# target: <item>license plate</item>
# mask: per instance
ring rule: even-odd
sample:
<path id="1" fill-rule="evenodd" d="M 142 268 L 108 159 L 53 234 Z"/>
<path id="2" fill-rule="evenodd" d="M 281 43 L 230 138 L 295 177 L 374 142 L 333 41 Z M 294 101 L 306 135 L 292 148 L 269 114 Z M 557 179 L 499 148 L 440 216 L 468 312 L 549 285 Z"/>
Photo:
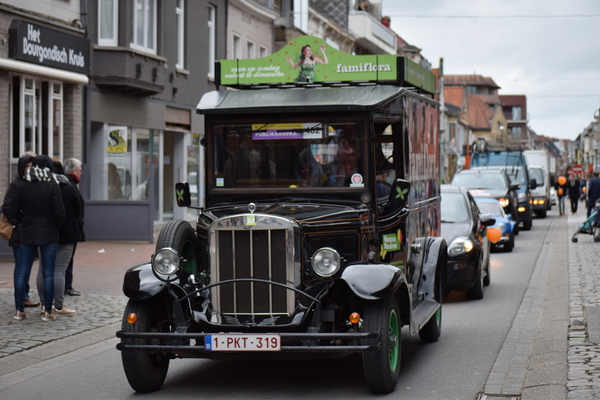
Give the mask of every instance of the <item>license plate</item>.
<path id="1" fill-rule="evenodd" d="M 280 335 L 276 334 L 211 334 L 209 335 L 205 335 L 205 350 L 210 351 L 281 351 L 281 342 Z"/>

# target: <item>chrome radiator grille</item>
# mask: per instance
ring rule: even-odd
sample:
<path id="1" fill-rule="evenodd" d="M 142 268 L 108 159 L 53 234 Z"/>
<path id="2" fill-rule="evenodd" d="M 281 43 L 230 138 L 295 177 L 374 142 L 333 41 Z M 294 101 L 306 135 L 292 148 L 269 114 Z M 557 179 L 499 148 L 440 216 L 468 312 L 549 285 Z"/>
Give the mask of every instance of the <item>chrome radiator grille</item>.
<path id="1" fill-rule="evenodd" d="M 275 282 L 291 287 L 296 287 L 295 259 L 294 234 L 297 228 L 290 221 L 284 218 L 258 214 L 244 214 L 217 220 L 211 226 L 209 233 L 211 260 L 211 279 L 213 283 L 230 280 L 251 278 Z M 266 316 L 289 315 L 294 311 L 294 292 L 279 286 L 261 282 L 234 282 L 217 286 L 213 289 L 212 300 L 214 310 L 225 318 L 245 316 Z"/>

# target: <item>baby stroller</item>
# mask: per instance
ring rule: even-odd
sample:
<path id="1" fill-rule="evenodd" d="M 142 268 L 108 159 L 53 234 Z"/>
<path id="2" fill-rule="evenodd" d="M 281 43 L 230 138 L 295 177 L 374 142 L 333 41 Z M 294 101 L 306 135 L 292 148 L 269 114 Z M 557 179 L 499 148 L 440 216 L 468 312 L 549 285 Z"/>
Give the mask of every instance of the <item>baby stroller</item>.
<path id="1" fill-rule="evenodd" d="M 595 242 L 600 242 L 600 200 L 598 200 L 595 205 L 594 210 L 591 214 L 586 220 L 583 225 L 578 225 L 577 229 L 572 238 L 572 242 L 576 243 L 578 240 L 576 236 L 581 233 L 584 234 L 588 234 L 593 236 Z"/>

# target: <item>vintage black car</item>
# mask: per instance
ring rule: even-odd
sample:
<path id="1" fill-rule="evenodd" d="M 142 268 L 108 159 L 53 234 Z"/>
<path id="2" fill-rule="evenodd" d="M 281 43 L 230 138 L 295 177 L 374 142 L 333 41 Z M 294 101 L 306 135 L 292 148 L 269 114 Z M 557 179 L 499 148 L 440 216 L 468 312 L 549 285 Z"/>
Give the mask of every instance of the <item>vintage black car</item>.
<path id="1" fill-rule="evenodd" d="M 129 298 L 119 336 L 125 373 L 132 388 L 140 392 L 155 391 L 163 385 L 170 360 L 178 357 L 228 358 L 313 358 L 361 354 L 367 384 L 374 393 L 393 392 L 399 375 L 402 325 L 428 343 L 437 340 L 441 332 L 441 300 L 445 291 L 447 246 L 440 234 L 439 144 L 438 109 L 435 100 L 395 84 L 306 87 L 248 88 L 237 91 L 218 91 L 205 94 L 197 108 L 205 117 L 206 207 L 200 209 L 195 227 L 180 219 L 168 223 L 162 228 L 151 263 L 131 268 L 125 275 L 124 292 Z M 178 205 L 190 206 L 190 188 L 186 182 L 176 186 Z M 325 43 L 310 36 L 311 43 Z"/>

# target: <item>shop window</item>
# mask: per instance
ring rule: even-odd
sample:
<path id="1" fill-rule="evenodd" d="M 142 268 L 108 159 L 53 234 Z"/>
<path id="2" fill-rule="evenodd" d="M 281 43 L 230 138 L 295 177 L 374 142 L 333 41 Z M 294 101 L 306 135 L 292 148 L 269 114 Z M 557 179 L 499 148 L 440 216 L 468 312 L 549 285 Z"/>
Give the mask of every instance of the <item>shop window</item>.
<path id="1" fill-rule="evenodd" d="M 118 0 L 100 0 L 98 4 L 98 44 L 102 46 L 118 46 Z"/>
<path id="2" fill-rule="evenodd" d="M 213 80 L 215 76 L 215 66 L 214 66 L 216 59 L 216 8 L 213 6 L 209 6 L 208 9 L 208 67 L 208 77 Z"/>
<path id="3" fill-rule="evenodd" d="M 135 0 L 134 7 L 134 22 L 133 39 L 132 47 L 152 54 L 156 54 L 156 33 L 157 29 L 156 24 L 156 0 Z"/>
<path id="4" fill-rule="evenodd" d="M 184 13 L 185 9 L 184 4 L 185 6 L 184 0 L 177 0 L 176 15 L 177 42 L 177 59 L 176 68 L 184 69 L 185 39 L 185 15 Z"/>
<path id="5" fill-rule="evenodd" d="M 15 75 L 12 79 L 11 92 L 11 119 L 12 135 L 11 152 L 12 158 L 17 158 L 24 153 L 29 151 L 54 157 L 62 158 L 63 150 L 63 130 L 64 122 L 63 89 L 62 83 L 31 77 Z"/>

